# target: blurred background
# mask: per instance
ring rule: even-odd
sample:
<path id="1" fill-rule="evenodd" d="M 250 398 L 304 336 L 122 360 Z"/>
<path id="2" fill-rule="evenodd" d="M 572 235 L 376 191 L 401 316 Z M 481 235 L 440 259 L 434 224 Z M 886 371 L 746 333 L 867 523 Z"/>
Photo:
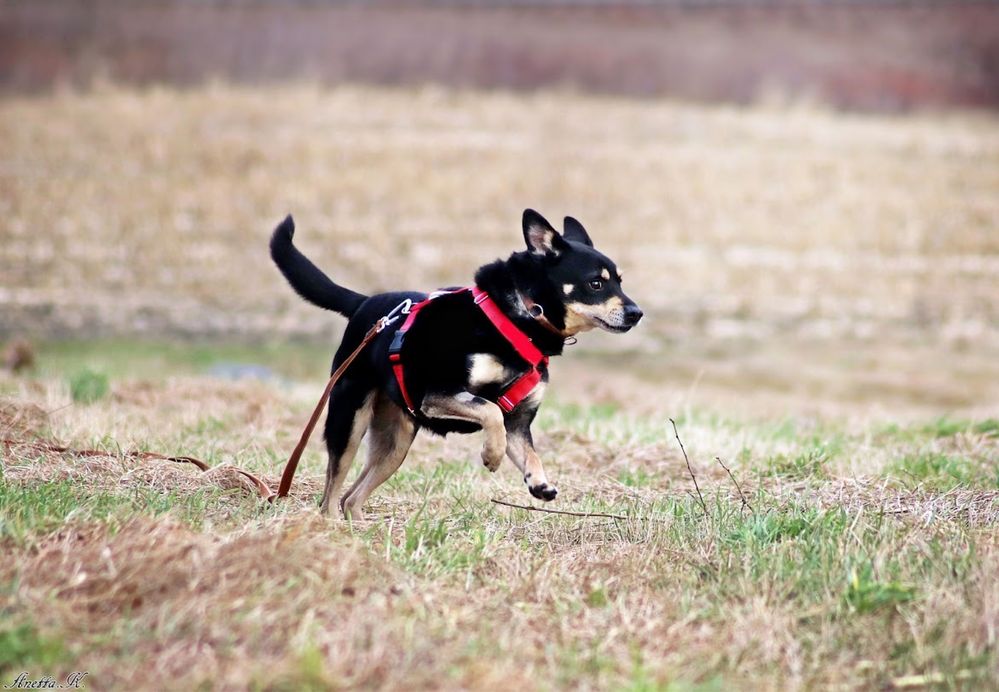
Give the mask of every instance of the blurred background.
<path id="1" fill-rule="evenodd" d="M 272 371 L 320 384 L 344 320 L 306 305 L 284 284 L 266 253 L 270 230 L 289 211 L 297 218 L 299 246 L 340 283 L 365 292 L 466 283 L 478 265 L 521 248 L 520 212 L 529 205 L 558 223 L 567 214 L 578 217 L 625 273 L 626 289 L 648 313 L 641 329 L 626 336 L 585 335 L 555 367 L 555 397 L 605 402 L 661 416 L 664 400 L 750 417 L 809 414 L 842 416 L 987 415 L 999 405 L 999 3 L 956 0 L 502 0 L 363 2 L 308 0 L 5 0 L 0 6 L 0 338 L 9 370 L 80 357 L 100 368 L 153 375 L 168 361 L 217 374 Z"/>

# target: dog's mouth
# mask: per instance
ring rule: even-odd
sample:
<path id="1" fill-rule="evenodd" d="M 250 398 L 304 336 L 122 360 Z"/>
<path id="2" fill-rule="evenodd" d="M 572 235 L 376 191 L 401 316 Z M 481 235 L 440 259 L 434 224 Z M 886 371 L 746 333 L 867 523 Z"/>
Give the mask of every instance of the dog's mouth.
<path id="1" fill-rule="evenodd" d="M 598 323 L 600 327 L 606 331 L 613 333 L 625 333 L 631 330 L 635 326 L 634 324 L 618 325 L 612 324 L 597 316 L 593 315 L 593 319 Z"/>

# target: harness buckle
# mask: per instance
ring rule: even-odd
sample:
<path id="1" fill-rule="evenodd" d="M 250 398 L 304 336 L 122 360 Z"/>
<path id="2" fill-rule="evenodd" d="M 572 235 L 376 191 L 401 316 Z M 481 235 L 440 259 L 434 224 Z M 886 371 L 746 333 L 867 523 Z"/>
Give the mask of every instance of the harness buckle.
<path id="1" fill-rule="evenodd" d="M 395 332 L 394 334 L 388 350 L 390 355 L 396 355 L 401 351 L 405 332 L 400 330 Z"/>
<path id="2" fill-rule="evenodd" d="M 413 304 L 412 299 L 405 299 L 379 320 L 378 325 L 377 332 L 380 332 L 398 320 L 401 316 L 409 314 Z"/>

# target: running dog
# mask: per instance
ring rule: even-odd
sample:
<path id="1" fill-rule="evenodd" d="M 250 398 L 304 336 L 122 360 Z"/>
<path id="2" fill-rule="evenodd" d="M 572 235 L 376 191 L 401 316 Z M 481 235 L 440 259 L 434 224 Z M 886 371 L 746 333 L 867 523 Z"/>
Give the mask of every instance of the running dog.
<path id="1" fill-rule="evenodd" d="M 325 431 L 329 459 L 320 511 L 328 513 L 331 501 L 338 495 L 365 432 L 370 433 L 368 461 L 357 479 L 339 501 L 345 518 L 359 519 L 368 496 L 401 466 L 419 428 L 441 435 L 484 431 L 481 459 L 488 470 L 495 473 L 505 455 L 519 469 L 532 497 L 552 501 L 559 492 L 547 477 L 534 447 L 530 427 L 538 411 L 548 380 L 548 357 L 560 355 L 567 339 L 596 327 L 615 333 L 625 333 L 640 322 L 643 312 L 621 289 L 621 274 L 611 260 L 596 250 L 586 230 L 577 220 L 566 216 L 561 235 L 538 212 L 528 209 L 521 220 L 527 249 L 478 268 L 471 288 L 442 290 L 435 293 L 395 292 L 366 296 L 334 283 L 293 245 L 294 221 L 290 215 L 275 229 L 270 244 L 272 258 L 293 289 L 307 301 L 350 319 L 333 361 L 333 371 L 356 349 L 370 329 L 384 316 L 386 324 L 332 389 Z"/>

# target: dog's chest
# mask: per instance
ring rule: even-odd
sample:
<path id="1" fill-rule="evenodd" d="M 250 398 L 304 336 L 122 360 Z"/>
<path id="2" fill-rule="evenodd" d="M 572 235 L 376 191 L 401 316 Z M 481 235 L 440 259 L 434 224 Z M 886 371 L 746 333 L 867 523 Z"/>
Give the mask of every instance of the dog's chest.
<path id="1" fill-rule="evenodd" d="M 468 370 L 468 385 L 471 390 L 491 385 L 503 385 L 511 381 L 519 374 L 493 354 L 485 353 L 475 353 L 467 356 Z"/>
<path id="2" fill-rule="evenodd" d="M 467 356 L 467 369 L 468 373 L 467 390 L 471 393 L 489 398 L 496 392 L 504 390 L 524 375 L 527 369 L 524 365 L 508 362 L 490 353 L 474 353 Z M 535 405 L 539 404 L 545 390 L 546 383 L 541 380 L 525 398 L 523 402 Z"/>

